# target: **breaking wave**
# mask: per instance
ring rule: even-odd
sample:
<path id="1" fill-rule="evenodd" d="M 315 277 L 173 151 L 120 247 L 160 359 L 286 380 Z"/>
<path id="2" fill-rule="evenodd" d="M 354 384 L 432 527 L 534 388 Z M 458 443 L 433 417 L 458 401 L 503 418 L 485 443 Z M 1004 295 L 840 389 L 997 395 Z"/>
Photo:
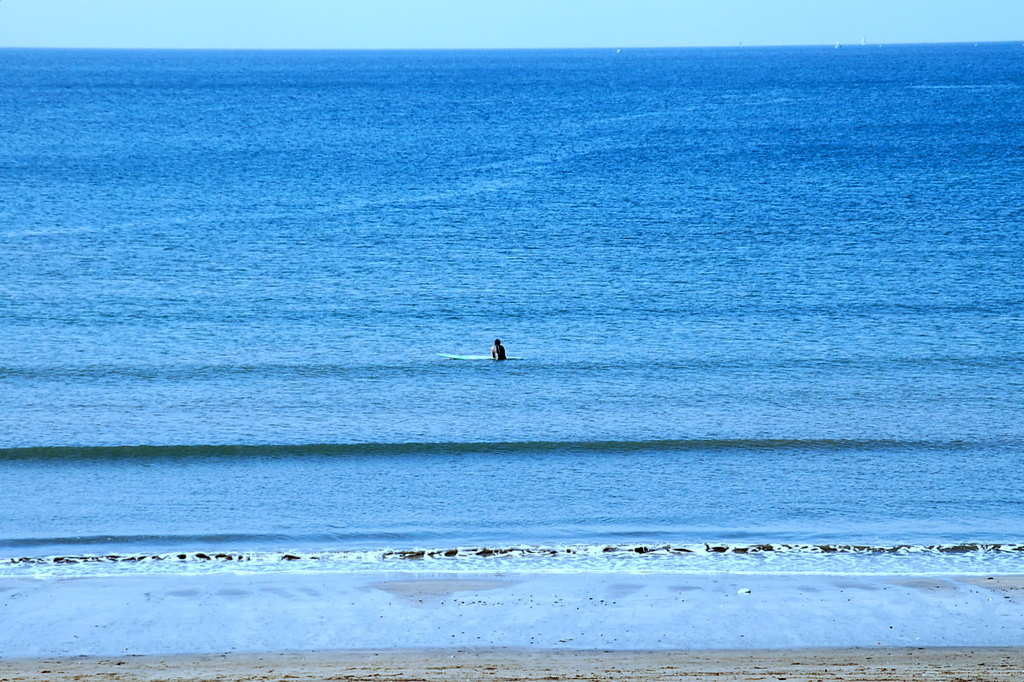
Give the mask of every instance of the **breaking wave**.
<path id="1" fill-rule="evenodd" d="M 937 545 L 898 545 L 884 546 L 837 544 L 723 544 L 703 543 L 679 545 L 586 545 L 490 547 L 459 547 L 420 549 L 342 550 L 311 552 L 233 552 L 193 551 L 150 553 L 60 555 L 41 557 L 16 557 L 0 560 L 0 575 L 39 574 L 56 575 L 126 573 L 175 573 L 304 571 L 323 572 L 397 571 L 401 572 L 462 571 L 515 571 L 544 573 L 614 571 L 618 572 L 853 573 L 1024 573 L 1024 544 L 965 543 Z"/>

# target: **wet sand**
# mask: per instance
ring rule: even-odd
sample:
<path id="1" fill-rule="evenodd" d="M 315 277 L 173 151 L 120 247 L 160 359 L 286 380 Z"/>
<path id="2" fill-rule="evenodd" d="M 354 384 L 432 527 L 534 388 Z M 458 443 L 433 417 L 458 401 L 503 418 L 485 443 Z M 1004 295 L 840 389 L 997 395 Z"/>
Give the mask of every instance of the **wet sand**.
<path id="1" fill-rule="evenodd" d="M 1020 576 L 895 576 L 608 574 L 420 574 L 382 573 L 328 574 L 298 573 L 241 574 L 145 575 L 67 578 L 0 578 L 0 656 L 4 659 L 62 657 L 213 655 L 250 652 L 445 650 L 629 651 L 794 650 L 866 648 L 1024 647 L 1024 579 Z"/>
<path id="2" fill-rule="evenodd" d="M 89 680 L 154 682 L 173 679 L 185 682 L 240 680 L 256 682 L 276 680 L 524 680 L 626 680 L 640 682 L 680 679 L 723 682 L 764 680 L 868 682 L 899 681 L 999 682 L 1024 679 L 1024 648 L 881 648 L 873 649 L 811 649 L 768 651 L 592 651 L 500 649 L 455 649 L 205 655 L 201 656 L 144 656 L 43 659 L 0 659 L 0 682 L 50 682 L 54 680 Z"/>

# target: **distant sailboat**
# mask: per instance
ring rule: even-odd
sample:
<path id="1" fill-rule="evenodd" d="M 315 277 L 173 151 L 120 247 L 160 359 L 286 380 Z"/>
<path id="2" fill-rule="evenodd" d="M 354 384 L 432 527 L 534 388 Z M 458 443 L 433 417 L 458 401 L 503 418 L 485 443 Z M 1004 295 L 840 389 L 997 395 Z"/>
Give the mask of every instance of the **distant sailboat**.
<path id="1" fill-rule="evenodd" d="M 863 46 L 867 45 L 866 44 L 866 40 L 865 37 L 862 37 L 861 44 Z"/>

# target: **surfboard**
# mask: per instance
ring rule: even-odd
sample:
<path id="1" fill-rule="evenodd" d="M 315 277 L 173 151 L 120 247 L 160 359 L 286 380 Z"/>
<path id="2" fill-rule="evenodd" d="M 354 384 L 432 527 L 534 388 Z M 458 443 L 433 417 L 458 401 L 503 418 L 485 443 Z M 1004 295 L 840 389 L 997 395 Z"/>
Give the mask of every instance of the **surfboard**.
<path id="1" fill-rule="evenodd" d="M 452 354 L 438 353 L 439 356 L 450 359 L 459 360 L 492 360 L 491 355 L 456 355 Z M 520 360 L 524 359 L 523 357 L 511 356 L 507 356 L 505 360 Z"/>

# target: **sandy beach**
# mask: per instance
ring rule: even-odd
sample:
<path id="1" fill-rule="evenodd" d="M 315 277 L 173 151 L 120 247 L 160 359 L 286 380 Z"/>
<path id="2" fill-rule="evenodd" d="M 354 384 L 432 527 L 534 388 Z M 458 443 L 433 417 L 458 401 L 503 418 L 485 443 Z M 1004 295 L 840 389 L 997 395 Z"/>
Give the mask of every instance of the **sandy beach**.
<path id="1" fill-rule="evenodd" d="M 246 652 L 465 649 L 664 651 L 803 649 L 811 648 L 1024 647 L 1024 578 L 1017 576 L 877 576 L 584 573 L 580 574 L 224 573 L 208 574 L 127 575 L 66 578 L 0 578 L 0 654 L 4 659 L 88 656 L 222 654 Z"/>
<path id="2" fill-rule="evenodd" d="M 1024 650 L 1017 648 L 882 648 L 763 651 L 529 651 L 521 649 L 463 649 L 243 654 L 195 656 L 37 659 L 0 660 L 0 680 L 7 682 L 95 679 L 123 681 L 306 680 L 627 680 L 639 682 L 684 679 L 723 682 L 765 680 L 808 682 L 815 680 L 874 682 L 904 680 L 995 682 L 1019 680 L 1024 676 Z"/>

